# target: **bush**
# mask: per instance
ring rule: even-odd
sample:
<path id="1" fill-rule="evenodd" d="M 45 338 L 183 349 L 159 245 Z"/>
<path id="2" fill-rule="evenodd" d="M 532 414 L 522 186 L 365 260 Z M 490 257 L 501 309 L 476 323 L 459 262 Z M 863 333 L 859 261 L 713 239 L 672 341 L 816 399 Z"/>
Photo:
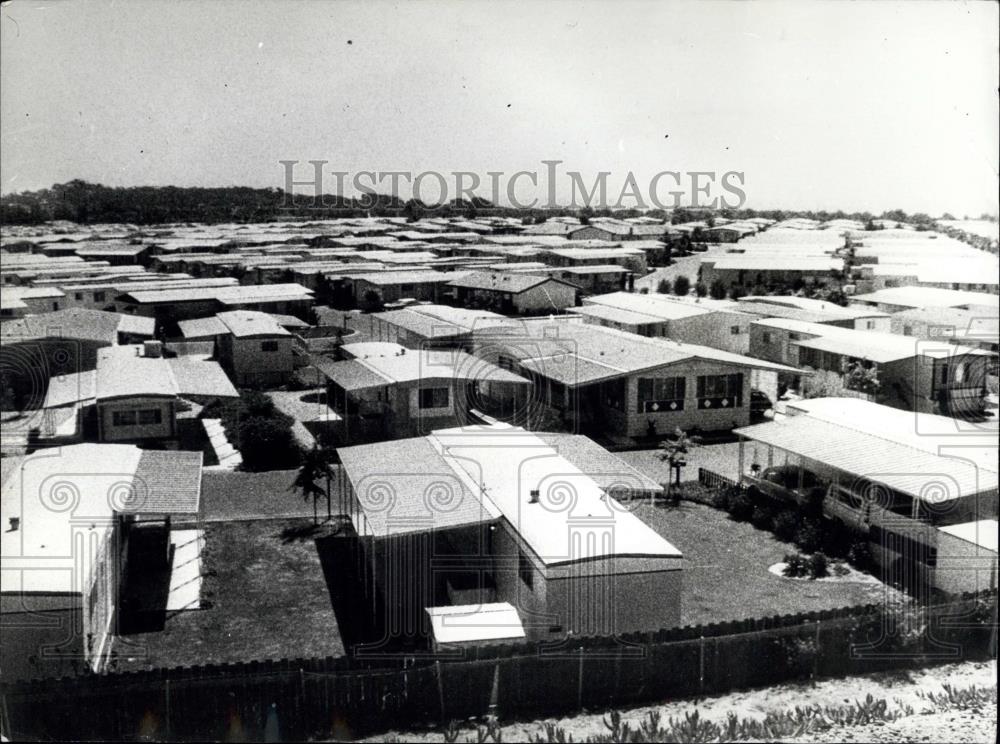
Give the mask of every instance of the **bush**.
<path id="1" fill-rule="evenodd" d="M 675 278 L 673 289 L 676 296 L 687 296 L 691 288 L 691 284 L 690 280 L 687 276 L 681 275 Z"/>
<path id="2" fill-rule="evenodd" d="M 792 542 L 794 539 L 800 527 L 800 520 L 794 511 L 786 509 L 781 511 L 774 516 L 772 529 L 776 537 L 785 542 Z"/>
<path id="3" fill-rule="evenodd" d="M 873 562 L 869 543 L 867 539 L 856 539 L 851 544 L 848 549 L 846 557 L 848 562 L 856 568 L 865 571 L 870 570 Z"/>
<path id="4" fill-rule="evenodd" d="M 704 297 L 708 294 L 708 290 L 704 283 L 699 281 L 695 285 L 695 291 L 696 295 L 700 298 Z"/>
<path id="5" fill-rule="evenodd" d="M 818 524 L 812 521 L 804 521 L 796 533 L 794 543 L 804 552 L 809 553 L 813 553 L 820 549 L 822 545 L 822 532 Z"/>
<path id="6" fill-rule="evenodd" d="M 656 293 L 666 294 L 670 294 L 672 291 L 672 283 L 667 279 L 661 279 L 657 285 Z"/>
<path id="7" fill-rule="evenodd" d="M 295 468 L 299 462 L 299 449 L 288 423 L 280 419 L 257 416 L 250 416 L 241 420 L 239 427 L 239 447 L 243 460 L 243 469 L 257 471 Z"/>
<path id="8" fill-rule="evenodd" d="M 733 495 L 728 487 L 715 492 L 712 499 L 712 506 L 717 509 L 724 511 L 729 511 Z"/>
<path id="9" fill-rule="evenodd" d="M 749 521 L 753 514 L 755 505 L 752 497 L 748 493 L 740 492 L 731 498 L 729 505 L 729 512 L 732 518 L 737 521 Z"/>
<path id="10" fill-rule="evenodd" d="M 726 298 L 727 292 L 726 285 L 721 280 L 717 279 L 711 283 L 709 290 L 709 294 L 713 299 L 722 300 Z"/>
<path id="11" fill-rule="evenodd" d="M 823 552 L 815 552 L 809 559 L 809 574 L 811 579 L 816 579 L 825 577 L 829 575 L 829 559 Z"/>
<path id="12" fill-rule="evenodd" d="M 753 510 L 750 520 L 753 526 L 759 529 L 771 531 L 773 527 L 774 511 L 769 506 L 762 504 L 758 504 Z"/>
<path id="13" fill-rule="evenodd" d="M 803 555 L 796 553 L 784 555 L 784 561 L 785 565 L 782 572 L 785 577 L 796 578 L 803 577 L 809 575 L 809 567 L 807 559 Z"/>

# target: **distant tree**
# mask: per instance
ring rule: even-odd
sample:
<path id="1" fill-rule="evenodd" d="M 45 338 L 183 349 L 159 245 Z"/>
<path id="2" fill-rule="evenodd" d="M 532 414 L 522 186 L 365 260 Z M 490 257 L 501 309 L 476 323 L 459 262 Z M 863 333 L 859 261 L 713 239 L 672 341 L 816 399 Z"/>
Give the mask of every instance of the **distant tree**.
<path id="1" fill-rule="evenodd" d="M 716 223 L 716 221 L 715 217 L 711 216 L 705 220 L 705 221 L 707 228 L 711 228 L 715 227 Z"/>
<path id="2" fill-rule="evenodd" d="M 581 225 L 587 225 L 591 224 L 591 220 L 594 215 L 594 210 L 589 207 L 585 207 L 579 211 L 578 216 Z"/>
<path id="3" fill-rule="evenodd" d="M 365 309 L 369 311 L 379 311 L 384 307 L 381 295 L 374 290 L 367 290 L 362 297 L 362 301 Z"/>
<path id="4" fill-rule="evenodd" d="M 701 298 L 705 297 L 708 293 L 708 289 L 703 282 L 700 281 L 695 284 L 695 292 L 697 297 Z"/>
<path id="5" fill-rule="evenodd" d="M 747 295 L 747 290 L 743 286 L 734 284 L 730 287 L 729 291 L 729 295 L 731 299 L 736 300 Z"/>
<path id="6" fill-rule="evenodd" d="M 802 397 L 807 399 L 829 397 L 843 397 L 846 389 L 842 375 L 832 371 L 822 370 L 812 370 L 812 374 L 803 375 L 799 392 Z"/>
<path id="7" fill-rule="evenodd" d="M 725 284 L 719 279 L 714 279 L 709 288 L 709 294 L 713 299 L 722 300 L 726 298 L 727 292 Z"/>
<path id="8" fill-rule="evenodd" d="M 547 216 L 544 214 L 539 214 L 534 217 L 534 224 L 544 224 L 547 220 Z"/>
<path id="9" fill-rule="evenodd" d="M 668 279 L 664 278 L 659 281 L 657 285 L 657 292 L 661 294 L 670 294 L 672 291 L 672 282 Z"/>
<path id="10" fill-rule="evenodd" d="M 679 275 L 674 281 L 673 289 L 676 296 L 687 296 L 691 288 L 691 283 L 687 276 L 683 275 Z"/>
<path id="11" fill-rule="evenodd" d="M 947 212 L 946 212 L 939 218 L 942 220 L 950 221 L 954 221 L 956 219 L 954 216 Z"/>
<path id="12" fill-rule="evenodd" d="M 292 466 L 298 459 L 298 448 L 288 422 L 275 418 L 260 416 L 249 416 L 241 421 L 238 428 L 239 434 L 239 447 L 245 469 L 257 471 L 280 469 Z"/>
<path id="13" fill-rule="evenodd" d="M 881 385 L 877 368 L 873 365 L 867 367 L 859 360 L 845 364 L 843 374 L 845 388 L 873 396 L 879 392 Z"/>

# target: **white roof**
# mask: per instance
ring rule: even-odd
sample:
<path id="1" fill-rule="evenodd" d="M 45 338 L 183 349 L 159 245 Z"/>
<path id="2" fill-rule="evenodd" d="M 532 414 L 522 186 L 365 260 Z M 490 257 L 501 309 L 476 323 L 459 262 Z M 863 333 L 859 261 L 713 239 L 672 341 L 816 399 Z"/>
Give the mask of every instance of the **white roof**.
<path id="1" fill-rule="evenodd" d="M 681 552 L 609 495 L 589 476 L 534 433 L 515 427 L 496 425 L 492 427 L 467 427 L 437 431 L 426 437 L 444 461 L 466 484 L 470 491 L 495 507 L 542 562 L 550 566 L 600 558 L 624 557 L 681 558 Z M 597 539 L 580 539 L 579 528 L 592 518 L 602 534 Z M 530 503 L 532 490 L 539 491 L 538 503 Z"/>
<path id="2" fill-rule="evenodd" d="M 917 338 L 888 333 L 855 329 L 784 318 L 767 318 L 754 321 L 754 325 L 779 329 L 807 335 L 812 337 L 793 340 L 796 345 L 880 363 L 884 363 L 919 356 L 945 358 L 964 354 L 981 355 L 987 353 L 974 348 L 944 343 L 934 346 Z"/>
<path id="3" fill-rule="evenodd" d="M 520 618 L 515 608 L 509 602 L 425 608 L 431 622 L 433 637 L 439 643 L 455 643 L 524 638 L 525 634 Z"/>
<path id="4" fill-rule="evenodd" d="M 537 434 L 504 424 L 439 430 L 425 437 L 338 449 L 342 462 L 362 508 L 356 520 L 360 532 L 379 536 L 480 523 L 503 517 L 544 565 L 555 566 L 593 559 L 641 557 L 667 559 L 666 569 L 680 568 L 681 552 L 608 494 L 617 488 L 660 489 L 602 448 L 603 458 L 596 458 L 571 438 L 565 441 L 548 434 Z M 449 495 L 442 505 L 435 508 L 428 499 L 438 499 L 438 494 Z M 531 491 L 539 490 L 539 503 L 530 503 Z M 593 476 L 584 470 L 591 459 L 595 460 Z M 580 539 L 595 534 L 590 530 L 598 530 L 597 539 Z"/>
<path id="5" fill-rule="evenodd" d="M 979 305 L 996 307 L 1000 306 L 1000 295 L 976 292 L 928 287 L 908 286 L 882 289 L 871 293 L 855 295 L 851 300 L 902 306 L 914 308 L 936 307 L 956 307 L 968 305 Z"/>
<path id="6" fill-rule="evenodd" d="M 978 453 L 971 437 L 968 448 L 962 447 L 964 436 L 954 436 L 946 448 L 932 436 L 922 437 L 919 427 L 922 420 L 909 413 L 865 401 L 845 404 L 846 399 L 833 398 L 794 402 L 801 413 L 770 422 L 737 429 L 736 434 L 791 452 L 849 473 L 881 483 L 922 500 L 940 502 L 979 493 L 996 492 L 998 480 L 994 438 L 992 464 L 987 468 L 983 464 L 990 456 Z M 929 419 L 928 427 L 944 423 Z M 957 431 L 952 421 L 952 433 Z"/>
<path id="7" fill-rule="evenodd" d="M 3 519 L 20 518 L 18 530 L 4 528 L 0 535 L 0 592 L 82 593 L 90 587 L 94 551 L 78 549 L 94 535 L 99 541 L 112 527 L 114 513 L 197 513 L 200 494 L 201 452 L 149 452 L 132 445 L 80 444 L 39 451 L 25 458 L 2 486 L 2 509 Z"/>

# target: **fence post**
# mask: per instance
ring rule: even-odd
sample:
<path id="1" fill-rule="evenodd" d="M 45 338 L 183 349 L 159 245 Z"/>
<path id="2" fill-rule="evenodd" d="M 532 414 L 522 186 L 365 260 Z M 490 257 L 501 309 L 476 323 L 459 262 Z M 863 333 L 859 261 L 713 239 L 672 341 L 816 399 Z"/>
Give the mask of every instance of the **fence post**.
<path id="1" fill-rule="evenodd" d="M 164 714 L 165 718 L 165 724 L 166 734 L 165 739 L 171 739 L 171 722 L 170 709 L 171 705 L 170 694 L 170 679 L 166 678 L 164 687 L 165 691 L 165 710 Z"/>
<path id="2" fill-rule="evenodd" d="M 820 636 L 821 622 L 819 618 L 816 620 L 815 639 L 814 643 L 815 647 L 812 677 L 813 683 L 815 680 L 818 675 L 819 660 L 821 652 L 820 641 Z"/>
<path id="3" fill-rule="evenodd" d="M 701 635 L 699 643 L 699 690 L 702 694 L 704 691 L 704 670 L 705 640 L 703 635 Z"/>
<path id="4" fill-rule="evenodd" d="M 440 710 L 440 716 L 442 725 L 447 725 L 446 716 L 442 676 L 441 665 L 440 660 L 435 660 L 436 679 L 438 691 Z"/>

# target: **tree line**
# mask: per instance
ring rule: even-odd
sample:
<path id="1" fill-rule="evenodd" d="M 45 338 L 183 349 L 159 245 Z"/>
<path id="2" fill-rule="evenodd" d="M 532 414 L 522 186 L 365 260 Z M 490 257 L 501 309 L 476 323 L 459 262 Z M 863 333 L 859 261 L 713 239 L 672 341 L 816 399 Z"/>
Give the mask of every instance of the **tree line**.
<path id="1" fill-rule="evenodd" d="M 433 205 L 388 195 L 365 195 L 365 200 L 328 194 L 318 198 L 309 194 L 293 194 L 277 188 L 145 186 L 133 187 L 110 187 L 77 179 L 45 189 L 8 194 L 0 197 L 0 224 L 29 225 L 62 220 L 81 224 L 122 223 L 142 225 L 191 222 L 204 223 L 238 222 L 245 223 L 369 216 L 401 216 L 413 221 L 425 217 L 458 217 L 497 216 L 514 217 L 527 224 L 539 223 L 556 216 L 575 216 L 585 223 L 594 217 L 636 217 L 644 215 L 675 224 L 716 218 L 741 219 L 760 217 L 777 220 L 800 217 L 824 221 L 835 219 L 853 219 L 865 223 L 878 218 L 930 227 L 936 220 L 925 213 L 908 214 L 899 208 L 877 215 L 867 212 L 732 209 L 714 210 L 706 208 L 681 207 L 668 212 L 664 210 L 641 211 L 636 209 L 525 209 L 496 206 L 484 198 L 455 199 L 443 205 Z"/>

